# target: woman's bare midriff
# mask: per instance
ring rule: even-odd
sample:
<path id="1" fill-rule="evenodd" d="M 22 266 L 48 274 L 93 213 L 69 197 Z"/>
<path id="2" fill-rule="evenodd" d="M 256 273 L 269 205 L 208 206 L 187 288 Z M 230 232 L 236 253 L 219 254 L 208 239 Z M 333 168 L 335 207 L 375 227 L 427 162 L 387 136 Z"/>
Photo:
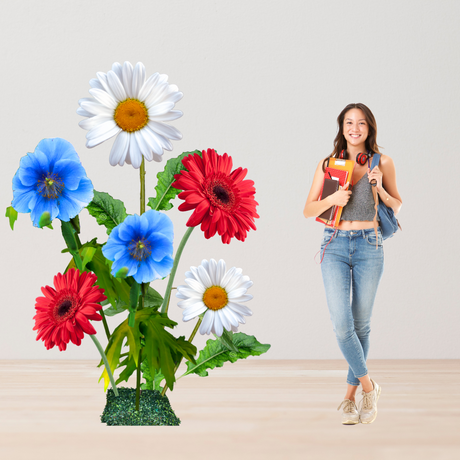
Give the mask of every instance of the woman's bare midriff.
<path id="1" fill-rule="evenodd" d="M 373 221 L 347 221 L 341 220 L 338 226 L 338 229 L 343 230 L 358 230 L 365 229 L 374 228 L 374 226 Z"/>

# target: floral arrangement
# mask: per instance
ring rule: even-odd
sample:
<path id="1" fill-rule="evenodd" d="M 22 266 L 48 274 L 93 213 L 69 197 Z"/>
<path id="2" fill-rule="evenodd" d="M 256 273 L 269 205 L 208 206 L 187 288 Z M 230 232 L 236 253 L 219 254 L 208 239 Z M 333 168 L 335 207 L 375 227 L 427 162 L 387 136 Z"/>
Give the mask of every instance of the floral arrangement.
<path id="1" fill-rule="evenodd" d="M 238 332 L 238 328 L 252 312 L 244 303 L 253 298 L 247 292 L 253 283 L 238 267 L 227 268 L 224 261 L 204 260 L 185 274 L 184 284 L 177 287 L 178 306 L 183 309 L 183 321 L 197 320 L 188 341 L 184 336 L 176 337 L 170 332 L 177 324 L 168 317 L 168 309 L 177 267 L 185 245 L 195 227 L 200 226 L 206 239 L 219 235 L 226 245 L 234 238 L 244 242 L 257 217 L 254 182 L 246 179 L 247 170 L 240 167 L 232 170 L 233 160 L 228 154 L 220 155 L 212 149 L 184 153 L 168 160 L 163 171 L 157 174 L 156 195 L 147 200 L 145 187 L 146 161 L 160 162 L 165 150 L 172 151 L 172 140 L 181 140 L 182 134 L 167 123 L 181 117 L 183 112 L 173 109 L 183 95 L 176 86 L 168 83 L 168 76 L 155 73 L 147 79 L 144 64 L 124 62 L 123 66 L 116 62 L 107 73 L 100 72 L 90 82 L 91 97 L 80 99 L 77 113 L 86 118 L 78 124 L 86 131 L 87 147 L 92 148 L 114 137 L 109 159 L 111 166 L 128 164 L 140 171 L 140 213 L 129 215 L 122 201 L 95 190 L 73 146 L 63 138 L 42 139 L 33 152 L 21 158 L 19 168 L 13 179 L 13 201 L 6 211 L 12 230 L 19 213 L 29 213 L 34 227 L 53 229 L 56 220 L 60 221 L 61 231 L 70 260 L 65 270 L 54 277 L 53 286 L 41 287 L 43 296 L 36 298 L 35 331 L 48 350 L 56 346 L 63 352 L 70 342 L 79 346 L 86 333 L 93 340 L 102 358 L 104 388 L 108 401 L 100 420 L 110 425 L 176 425 L 180 423 L 169 404 L 165 391 L 173 390 L 179 365 L 184 358 L 188 369 L 181 377 L 194 373 L 204 378 L 209 370 L 237 360 L 265 353 L 271 345 L 259 343 L 255 337 Z M 107 230 L 108 240 L 102 243 L 95 238 L 84 243 L 80 241 L 80 213 L 84 207 Z M 175 254 L 173 250 L 174 228 L 166 212 L 173 208 L 172 200 L 177 197 L 184 201 L 178 208 L 181 212 L 193 211 L 186 224 L 187 228 Z M 214 336 L 199 353 L 192 342 L 198 332 Z M 103 321 L 107 344 L 105 348 L 100 344 L 91 321 Z M 163 297 L 151 285 L 152 281 L 167 278 L 168 282 Z M 105 317 L 116 315 L 125 318 L 111 333 Z M 136 389 L 116 387 L 129 379 L 136 372 Z"/>

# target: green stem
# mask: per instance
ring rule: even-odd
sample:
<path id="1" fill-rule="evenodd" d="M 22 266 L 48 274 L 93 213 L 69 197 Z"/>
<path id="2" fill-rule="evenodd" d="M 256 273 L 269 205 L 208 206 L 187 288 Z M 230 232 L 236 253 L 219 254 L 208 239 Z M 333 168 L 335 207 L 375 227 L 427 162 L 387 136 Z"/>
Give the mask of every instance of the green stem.
<path id="1" fill-rule="evenodd" d="M 187 341 L 191 343 L 195 336 L 203 319 L 204 318 L 200 316 L 190 337 Z M 182 360 L 183 356 L 182 355 L 174 370 L 174 374 L 175 374 Z M 164 396 L 168 388 L 166 382 L 165 385 L 162 391 L 161 395 Z"/>
<path id="2" fill-rule="evenodd" d="M 139 411 L 140 402 L 140 398 L 141 372 L 141 367 L 142 357 L 141 359 L 142 348 L 139 352 L 138 363 L 136 375 L 137 384 L 136 385 L 136 406 L 134 410 Z"/>
<path id="3" fill-rule="evenodd" d="M 181 255 L 186 243 L 192 232 L 195 227 L 189 227 L 186 231 L 181 241 L 178 249 L 175 256 L 173 267 L 169 276 L 168 284 L 165 293 L 161 309 L 161 313 L 165 313 L 167 310 L 167 306 L 169 305 L 169 301 L 171 293 L 173 283 L 175 275 Z"/>
<path id="4" fill-rule="evenodd" d="M 90 335 L 100 354 L 104 363 L 105 367 L 110 379 L 115 396 L 119 397 L 118 396 L 118 392 L 109 363 L 108 364 L 107 358 L 101 345 L 95 335 Z"/>
<path id="5" fill-rule="evenodd" d="M 140 215 L 141 215 L 146 212 L 145 211 L 146 205 L 145 200 L 146 202 L 145 193 L 145 160 L 143 157 L 140 169 Z"/>
<path id="6" fill-rule="evenodd" d="M 104 327 L 106 335 L 108 340 L 110 340 L 110 336 L 111 336 L 110 332 L 106 319 L 104 311 L 101 308 L 100 313 L 101 314 Z"/>

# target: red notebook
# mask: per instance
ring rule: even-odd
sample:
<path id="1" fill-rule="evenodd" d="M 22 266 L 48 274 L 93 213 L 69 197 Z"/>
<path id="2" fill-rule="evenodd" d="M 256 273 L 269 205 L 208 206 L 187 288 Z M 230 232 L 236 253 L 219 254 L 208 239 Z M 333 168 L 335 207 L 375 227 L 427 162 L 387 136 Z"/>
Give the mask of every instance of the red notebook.
<path id="1" fill-rule="evenodd" d="M 340 186 L 344 186 L 347 180 L 348 175 L 348 171 L 344 170 L 335 169 L 335 168 L 326 167 L 325 178 L 331 179 L 330 178 L 338 180 Z M 327 226 L 333 227 L 337 221 L 340 217 L 343 207 L 336 206 L 333 218 L 329 222 L 328 220 L 317 217 L 316 221 L 323 223 Z M 324 182 L 323 180 L 323 184 L 318 200 L 321 200 L 323 191 Z"/>

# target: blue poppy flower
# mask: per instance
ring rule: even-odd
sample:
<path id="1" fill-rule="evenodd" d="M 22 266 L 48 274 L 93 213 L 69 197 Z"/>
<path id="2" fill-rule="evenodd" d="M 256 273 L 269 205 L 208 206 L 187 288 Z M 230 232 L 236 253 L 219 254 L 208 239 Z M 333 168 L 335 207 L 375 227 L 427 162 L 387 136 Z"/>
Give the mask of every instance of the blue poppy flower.
<path id="1" fill-rule="evenodd" d="M 78 214 L 93 198 L 93 186 L 86 173 L 74 148 L 68 141 L 59 138 L 44 139 L 38 144 L 33 153 L 29 153 L 20 159 L 20 166 L 13 179 L 13 197 L 12 206 L 17 212 L 30 213 L 34 226 L 41 227 L 44 220 L 51 221 L 56 218 L 67 222 Z"/>
<path id="2" fill-rule="evenodd" d="M 137 283 L 148 283 L 153 280 L 166 277 L 171 271 L 173 264 L 172 254 L 173 250 L 173 225 L 171 220 L 167 215 L 157 211 L 149 210 L 140 216 L 136 214 L 128 217 L 120 224 L 113 229 L 106 244 L 102 247 L 102 251 L 105 257 L 113 262 L 112 267 L 112 275 L 115 276 L 119 273 L 123 273 L 127 276 L 133 276 Z"/>

